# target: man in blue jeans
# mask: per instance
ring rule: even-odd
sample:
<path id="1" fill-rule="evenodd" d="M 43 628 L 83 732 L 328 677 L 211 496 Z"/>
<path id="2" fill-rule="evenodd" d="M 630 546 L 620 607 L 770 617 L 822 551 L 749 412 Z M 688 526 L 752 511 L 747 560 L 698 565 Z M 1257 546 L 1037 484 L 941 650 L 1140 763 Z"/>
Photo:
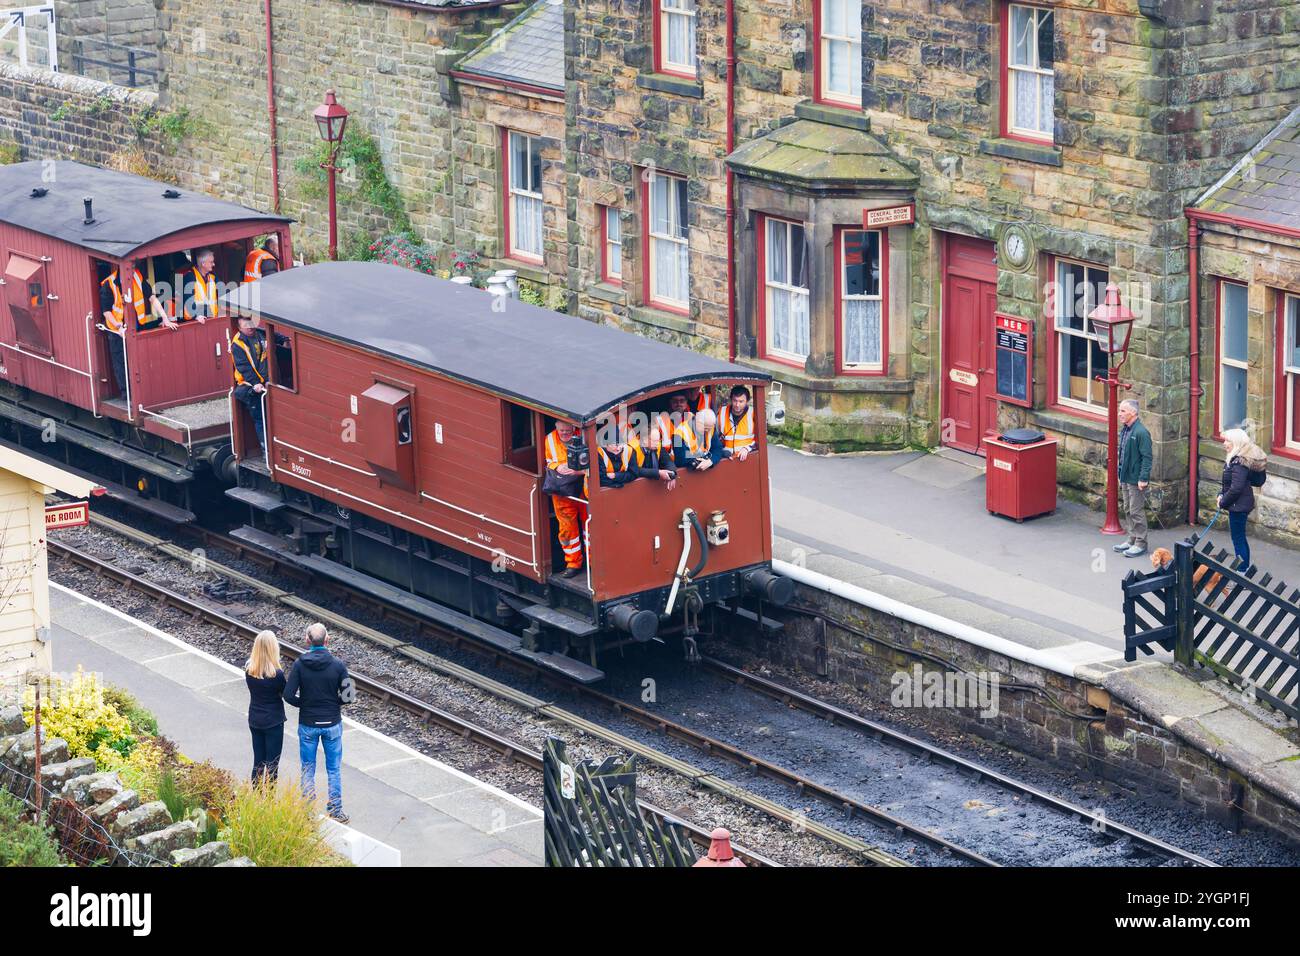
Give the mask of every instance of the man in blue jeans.
<path id="1" fill-rule="evenodd" d="M 324 749 L 329 793 L 327 808 L 330 818 L 346 824 L 350 819 L 343 810 L 341 788 L 342 736 L 341 704 L 353 702 L 354 687 L 345 665 L 325 649 L 327 630 L 322 623 L 313 623 L 306 632 L 310 650 L 296 661 L 288 676 L 283 696 L 286 702 L 299 708 L 299 734 L 302 790 L 307 799 L 314 799 L 317 745 L 319 740 Z"/>

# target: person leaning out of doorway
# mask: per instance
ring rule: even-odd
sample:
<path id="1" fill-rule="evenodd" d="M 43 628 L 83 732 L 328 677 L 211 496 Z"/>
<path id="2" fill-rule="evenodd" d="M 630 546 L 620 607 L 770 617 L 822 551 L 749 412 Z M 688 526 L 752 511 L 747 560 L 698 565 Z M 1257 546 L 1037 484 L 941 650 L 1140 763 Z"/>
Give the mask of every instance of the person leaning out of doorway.
<path id="1" fill-rule="evenodd" d="M 1117 417 L 1123 426 L 1119 440 L 1118 479 L 1124 511 L 1124 517 L 1127 540 L 1115 546 L 1113 550 L 1131 558 L 1145 554 L 1147 549 L 1148 525 L 1145 512 L 1147 491 L 1152 469 L 1152 441 L 1149 431 L 1139 419 L 1139 407 L 1136 400 L 1126 399 L 1118 406 Z"/>
<path id="2" fill-rule="evenodd" d="M 1220 493 L 1217 499 L 1217 506 L 1228 512 L 1230 532 L 1235 554 L 1240 562 L 1240 570 L 1245 574 L 1251 567 L 1250 548 L 1246 533 L 1247 521 L 1255 506 L 1254 488 L 1263 486 L 1266 479 L 1267 456 L 1242 429 L 1227 429 L 1222 436 L 1226 456 Z"/>
<path id="3" fill-rule="evenodd" d="M 542 491 L 551 495 L 553 510 L 558 524 L 558 536 L 566 567 L 561 576 L 567 578 L 575 577 L 583 568 L 582 537 L 587 518 L 586 504 L 581 498 L 585 473 L 568 467 L 568 444 L 576 435 L 576 426 L 571 422 L 557 421 L 554 429 L 547 436 L 544 443 L 546 466 Z"/>
<path id="4" fill-rule="evenodd" d="M 265 333 L 259 328 L 255 317 L 241 314 L 238 318 L 238 332 L 232 337 L 229 349 L 233 365 L 234 393 L 235 399 L 245 405 L 252 419 L 259 444 L 263 450 L 267 449 L 263 413 L 263 397 L 268 379 L 268 363 Z"/>

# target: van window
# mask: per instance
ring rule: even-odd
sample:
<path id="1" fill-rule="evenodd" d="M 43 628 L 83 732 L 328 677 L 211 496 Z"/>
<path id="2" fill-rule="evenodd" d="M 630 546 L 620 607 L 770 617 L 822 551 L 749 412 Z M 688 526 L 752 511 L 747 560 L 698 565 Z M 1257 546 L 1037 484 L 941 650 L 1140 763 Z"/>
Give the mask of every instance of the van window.
<path id="1" fill-rule="evenodd" d="M 535 416 L 532 410 L 508 401 L 502 401 L 503 429 L 504 459 L 507 464 L 533 474 L 537 474 L 537 444 L 535 428 Z"/>

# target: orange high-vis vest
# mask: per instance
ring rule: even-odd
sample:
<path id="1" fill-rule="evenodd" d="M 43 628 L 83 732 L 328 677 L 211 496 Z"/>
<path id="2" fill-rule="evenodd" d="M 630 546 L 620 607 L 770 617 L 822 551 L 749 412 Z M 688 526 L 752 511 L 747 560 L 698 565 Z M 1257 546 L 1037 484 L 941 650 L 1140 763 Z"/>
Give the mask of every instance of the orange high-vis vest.
<path id="1" fill-rule="evenodd" d="M 275 256 L 264 249 L 254 249 L 247 256 L 244 269 L 243 283 L 249 283 L 262 278 L 262 265 L 269 260 L 278 262 Z"/>
<path id="2" fill-rule="evenodd" d="M 684 443 L 692 454 L 707 454 L 712 445 L 714 429 L 708 429 L 703 440 L 697 437 L 692 420 L 682 422 L 678 427 L 677 431 Z"/>
<path id="3" fill-rule="evenodd" d="M 233 360 L 233 348 L 237 347 L 241 349 L 247 357 L 253 372 L 257 377 L 259 383 L 264 385 L 266 381 L 259 369 L 259 363 L 241 333 L 236 333 L 231 340 L 233 374 L 236 385 L 246 384 L 246 380 Z M 258 357 L 264 358 L 265 352 L 260 339 L 255 338 L 255 346 Z"/>
<path id="4" fill-rule="evenodd" d="M 201 312 L 213 317 L 218 316 L 218 308 L 215 275 L 209 277 L 205 280 L 196 265 L 192 270 L 195 281 L 193 297 L 196 306 L 201 306 Z"/>
<path id="5" fill-rule="evenodd" d="M 626 471 L 633 454 L 637 456 L 639 468 L 644 466 L 645 454 L 639 443 L 634 438 L 625 444 L 617 470 L 613 461 L 603 447 L 598 447 L 598 454 L 606 475 L 610 479 L 614 478 L 616 471 Z M 584 474 L 584 497 L 589 497 L 589 477 Z"/>
<path id="6" fill-rule="evenodd" d="M 560 438 L 557 430 L 553 430 L 547 436 L 544 443 L 545 456 L 548 469 L 556 469 L 562 465 L 568 465 L 568 451 L 565 442 Z"/>
<path id="7" fill-rule="evenodd" d="M 146 306 L 141 278 L 138 272 L 133 273 L 132 294 L 131 299 L 124 299 L 118 282 L 119 271 L 114 269 L 100 285 L 107 285 L 113 294 L 114 302 L 111 317 L 106 322 L 107 328 L 116 333 L 122 332 L 125 324 L 125 307 L 127 302 L 131 303 L 136 314 L 138 324 L 142 323 L 146 314 Z"/>
<path id="8" fill-rule="evenodd" d="M 701 411 L 711 407 L 711 398 L 708 392 L 701 388 L 697 396 L 696 407 L 696 411 Z"/>
<path id="9" fill-rule="evenodd" d="M 729 403 L 724 409 L 721 418 L 721 436 L 725 448 L 733 451 L 739 448 L 752 448 L 755 442 L 755 438 L 753 426 L 753 408 L 749 407 L 738 423 L 734 422 L 731 408 Z"/>

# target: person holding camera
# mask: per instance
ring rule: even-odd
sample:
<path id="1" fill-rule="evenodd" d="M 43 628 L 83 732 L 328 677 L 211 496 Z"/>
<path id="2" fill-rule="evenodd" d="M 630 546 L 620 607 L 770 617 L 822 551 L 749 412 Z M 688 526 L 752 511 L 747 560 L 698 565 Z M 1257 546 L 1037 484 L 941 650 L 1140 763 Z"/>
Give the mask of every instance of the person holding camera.
<path id="1" fill-rule="evenodd" d="M 288 676 L 283 694 L 285 702 L 299 708 L 299 734 L 302 792 L 309 799 L 315 799 L 316 756 L 319 743 L 324 748 L 329 792 L 327 811 L 332 819 L 345 824 L 350 821 L 342 806 L 341 773 L 343 746 L 341 704 L 352 702 L 354 687 L 345 664 L 326 651 L 327 628 L 317 621 L 305 630 L 310 650 L 296 661 Z"/>
<path id="2" fill-rule="evenodd" d="M 678 467 L 706 471 L 728 455 L 717 427 L 716 414 L 706 407 L 678 426 L 674 436 L 674 456 Z"/>
<path id="3" fill-rule="evenodd" d="M 577 499 L 582 494 L 585 471 L 570 467 L 568 447 L 578 433 L 574 423 L 557 420 L 555 428 L 547 435 L 544 445 L 547 471 L 543 483 L 543 492 L 550 494 L 554 513 L 559 527 L 558 537 L 564 556 L 566 568 L 561 576 L 567 578 L 575 577 L 583 567 L 582 537 L 587 518 L 586 503 Z"/>

